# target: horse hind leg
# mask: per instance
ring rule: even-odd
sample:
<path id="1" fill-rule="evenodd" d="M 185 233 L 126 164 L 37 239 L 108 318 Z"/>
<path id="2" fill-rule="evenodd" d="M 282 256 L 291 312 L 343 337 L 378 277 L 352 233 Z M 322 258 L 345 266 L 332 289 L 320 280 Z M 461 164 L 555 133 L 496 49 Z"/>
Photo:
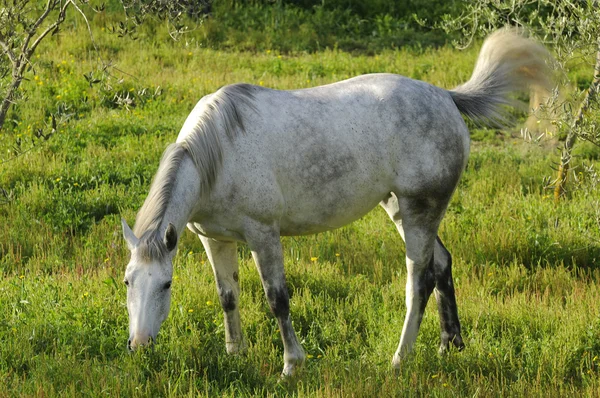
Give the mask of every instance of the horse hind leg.
<path id="1" fill-rule="evenodd" d="M 450 254 L 438 236 L 435 243 L 433 268 L 435 279 L 435 295 L 440 318 L 441 336 L 441 343 L 439 351 L 442 354 L 448 350 L 450 341 L 459 351 L 465 348 L 461 334 L 461 329 L 459 320 L 452 274 L 452 259 Z"/>
<path id="2" fill-rule="evenodd" d="M 248 347 L 242 332 L 240 316 L 238 307 L 239 297 L 238 269 L 237 246 L 236 242 L 222 242 L 199 235 L 213 269 L 217 290 L 224 316 L 224 322 L 226 349 L 229 354 L 235 354 L 245 352 Z"/>
<path id="3" fill-rule="evenodd" d="M 449 261 L 440 261 L 437 266 L 433 251 L 438 250 L 436 238 L 437 230 L 445 209 L 445 203 L 439 204 L 436 200 L 405 198 L 398 199 L 394 194 L 390 194 L 381 204 L 395 224 L 406 243 L 406 262 L 407 272 L 406 295 L 406 316 L 399 345 L 392 362 L 393 367 L 399 368 L 402 360 L 412 349 L 416 339 L 426 304 L 435 286 L 440 286 L 442 294 L 435 293 L 440 311 L 442 330 L 442 345 L 453 337 L 455 344 L 461 342 L 459 328 L 457 333 L 453 333 L 458 322 L 454 292 L 451 282 L 451 268 L 446 266 Z M 450 272 L 450 287 L 441 280 L 447 278 Z"/>

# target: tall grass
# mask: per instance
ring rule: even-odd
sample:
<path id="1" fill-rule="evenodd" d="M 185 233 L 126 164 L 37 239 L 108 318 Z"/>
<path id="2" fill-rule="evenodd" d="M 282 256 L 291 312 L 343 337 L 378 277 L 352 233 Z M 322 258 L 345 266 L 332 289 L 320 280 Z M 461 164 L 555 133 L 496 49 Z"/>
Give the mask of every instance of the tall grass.
<path id="1" fill-rule="evenodd" d="M 28 99 L 15 108 L 8 131 L 1 137 L 0 154 L 11 159 L 17 138 L 24 149 L 37 128 L 45 128 L 40 120 L 62 109 L 71 117 L 47 143 L 2 165 L 0 183 L 9 197 L 0 207 L 0 309 L 0 396 L 175 396 L 179 395 L 234 396 L 595 396 L 600 394 L 599 241 L 600 191 L 592 169 L 598 167 L 598 150 L 587 146 L 578 156 L 577 186 L 557 208 L 543 188 L 544 178 L 552 173 L 554 145 L 534 146 L 512 138 L 510 133 L 480 132 L 481 142 L 474 142 L 470 162 L 441 227 L 440 236 L 453 254 L 458 303 L 467 349 L 438 357 L 439 325 L 434 303 L 427 308 L 415 352 L 396 376 L 388 365 L 398 342 L 404 316 L 404 245 L 381 209 L 342 229 L 313 236 L 283 239 L 293 322 L 310 357 L 297 379 L 281 383 L 282 344 L 247 247 L 239 247 L 242 322 L 250 345 L 248 355 L 233 357 L 225 354 L 223 323 L 210 267 L 198 239 L 188 232 L 182 237 L 175 267 L 172 310 L 154 349 L 130 355 L 126 352 L 127 318 L 123 272 L 128 257 L 118 224 L 121 215 L 131 221 L 143 200 L 163 149 L 172 140 L 197 99 L 225 84 L 241 81 L 283 89 L 315 86 L 368 72 L 395 72 L 449 88 L 469 79 L 477 50 L 460 53 L 450 49 L 382 51 L 373 56 L 352 55 L 336 50 L 289 56 L 269 48 L 257 53 L 231 53 L 168 41 L 162 28 L 142 34 L 137 42 L 123 41 L 109 35 L 97 34 L 102 59 L 111 59 L 118 68 L 103 89 L 90 88 L 83 74 L 96 69 L 99 60 L 81 26 L 74 25 L 39 51 L 25 88 Z M 114 94 L 127 94 L 134 100 L 128 107 L 114 101 Z M 93 22 L 99 33 L 104 25 L 100 17 Z"/>

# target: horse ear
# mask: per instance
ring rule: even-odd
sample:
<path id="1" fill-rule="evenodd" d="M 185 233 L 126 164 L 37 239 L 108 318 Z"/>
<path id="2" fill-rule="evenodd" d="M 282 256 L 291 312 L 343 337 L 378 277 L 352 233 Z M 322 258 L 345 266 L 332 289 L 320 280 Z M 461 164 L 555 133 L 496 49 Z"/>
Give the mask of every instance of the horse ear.
<path id="1" fill-rule="evenodd" d="M 126 240 L 129 250 L 131 251 L 136 247 L 139 242 L 139 240 L 135 235 L 128 225 L 126 221 L 122 218 L 121 220 L 124 238 Z"/>
<path id="2" fill-rule="evenodd" d="M 173 251 L 176 247 L 177 243 L 177 233 L 176 229 L 173 224 L 169 223 L 169 224 L 165 232 L 164 241 L 164 242 L 166 246 L 169 251 Z"/>

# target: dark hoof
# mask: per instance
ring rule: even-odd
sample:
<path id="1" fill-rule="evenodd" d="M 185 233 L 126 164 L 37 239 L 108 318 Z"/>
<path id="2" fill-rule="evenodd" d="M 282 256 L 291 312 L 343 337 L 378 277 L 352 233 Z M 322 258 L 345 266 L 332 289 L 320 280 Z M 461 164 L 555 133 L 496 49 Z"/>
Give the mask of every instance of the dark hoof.
<path id="1" fill-rule="evenodd" d="M 462 351 L 465 347 L 465 345 L 460 335 L 457 335 L 452 341 L 455 347 L 456 347 L 458 351 Z"/>
<path id="2" fill-rule="evenodd" d="M 461 351 L 466 347 L 460 334 L 456 334 L 452 336 L 444 335 L 442 337 L 442 341 L 438 353 L 442 355 L 448 352 L 450 345 L 451 341 L 453 345 L 458 351 Z"/>

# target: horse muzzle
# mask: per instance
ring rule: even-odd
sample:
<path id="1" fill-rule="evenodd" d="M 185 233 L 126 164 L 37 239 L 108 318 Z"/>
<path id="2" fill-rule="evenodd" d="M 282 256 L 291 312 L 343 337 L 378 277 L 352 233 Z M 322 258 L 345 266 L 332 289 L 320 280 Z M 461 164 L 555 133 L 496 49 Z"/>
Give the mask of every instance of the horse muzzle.
<path id="1" fill-rule="evenodd" d="M 128 346 L 129 351 L 133 351 L 140 347 L 153 345 L 152 344 L 154 343 L 154 339 L 152 336 L 148 335 L 144 335 L 136 334 L 132 338 L 128 339 L 127 348 Z"/>

